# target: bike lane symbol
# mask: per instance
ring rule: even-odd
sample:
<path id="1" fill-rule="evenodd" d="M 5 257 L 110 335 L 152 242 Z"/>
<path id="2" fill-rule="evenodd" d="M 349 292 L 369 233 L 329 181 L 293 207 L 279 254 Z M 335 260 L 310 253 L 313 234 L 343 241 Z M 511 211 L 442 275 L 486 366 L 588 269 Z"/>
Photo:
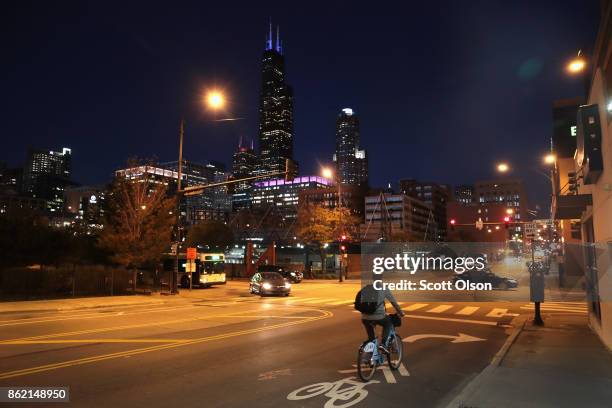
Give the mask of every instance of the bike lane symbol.
<path id="1" fill-rule="evenodd" d="M 368 392 L 365 388 L 366 386 L 381 382 L 376 380 L 371 380 L 366 383 L 360 381 L 355 377 L 347 377 L 334 382 L 324 382 L 308 385 L 298 389 L 288 394 L 287 399 L 293 401 L 307 399 L 322 395 L 330 399 L 325 403 L 324 408 L 347 408 L 360 402 L 367 397 Z"/>

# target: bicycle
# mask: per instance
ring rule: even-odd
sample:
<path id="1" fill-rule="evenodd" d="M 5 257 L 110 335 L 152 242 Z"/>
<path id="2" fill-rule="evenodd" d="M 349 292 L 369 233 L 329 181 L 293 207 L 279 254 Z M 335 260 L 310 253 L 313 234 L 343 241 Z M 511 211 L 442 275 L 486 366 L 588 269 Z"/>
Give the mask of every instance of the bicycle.
<path id="1" fill-rule="evenodd" d="M 378 366 L 384 364 L 386 355 L 390 369 L 395 370 L 399 368 L 403 357 L 403 343 L 401 338 L 396 332 L 395 327 L 400 326 L 395 324 L 396 319 L 392 319 L 394 323 L 387 338 L 382 345 L 379 345 L 377 336 L 373 341 L 365 341 L 359 349 L 357 359 L 357 370 L 359 378 L 364 382 L 368 382 L 373 377 Z"/>

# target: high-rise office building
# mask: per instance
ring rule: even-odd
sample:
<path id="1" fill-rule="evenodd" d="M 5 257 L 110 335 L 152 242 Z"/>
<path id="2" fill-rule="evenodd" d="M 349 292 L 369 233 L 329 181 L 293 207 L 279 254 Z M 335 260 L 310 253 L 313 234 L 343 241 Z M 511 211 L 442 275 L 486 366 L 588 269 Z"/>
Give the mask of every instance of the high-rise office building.
<path id="1" fill-rule="evenodd" d="M 260 101 L 259 147 L 260 151 L 257 173 L 262 174 L 273 172 L 281 172 L 285 170 L 285 164 L 287 159 L 293 160 L 293 139 L 294 135 L 293 124 L 293 89 L 285 82 L 285 61 L 278 26 L 276 33 L 276 42 L 273 41 L 272 26 L 271 23 L 262 62 L 262 83 Z"/>
<path id="2" fill-rule="evenodd" d="M 334 156 L 334 160 L 336 164 L 337 180 L 343 184 L 356 185 L 368 185 L 368 164 L 366 151 L 360 148 L 360 139 L 359 120 L 352 109 L 348 108 L 344 108 L 337 119 L 336 134 L 336 147 Z"/>
<path id="3" fill-rule="evenodd" d="M 64 148 L 60 151 L 31 149 L 28 154 L 27 163 L 24 169 L 23 178 L 23 192 L 31 197 L 44 199 L 47 203 L 47 209 L 53 212 L 62 210 L 64 205 L 64 190 L 69 186 L 73 184 L 70 180 L 71 170 L 71 149 Z"/>
<path id="4" fill-rule="evenodd" d="M 257 162 L 257 157 L 254 151 L 252 140 L 250 146 L 244 145 L 241 137 L 237 148 L 239 149 L 233 154 L 232 170 L 232 174 L 235 179 L 240 179 L 254 176 L 255 174 Z M 250 206 L 250 192 L 252 188 L 252 181 L 247 181 L 245 182 L 240 182 L 235 184 L 234 191 L 232 198 L 232 207 L 235 211 L 241 208 L 246 208 Z"/>
<path id="5" fill-rule="evenodd" d="M 479 181 L 475 183 L 474 194 L 474 202 L 481 203 L 500 203 L 505 205 L 507 211 L 506 215 L 510 217 L 512 224 L 510 230 L 511 236 L 517 235 L 522 238 L 522 230 L 521 223 L 529 220 L 527 199 L 523 181 L 517 178 L 501 178 L 494 180 Z M 503 219 L 495 221 L 502 223 Z"/>

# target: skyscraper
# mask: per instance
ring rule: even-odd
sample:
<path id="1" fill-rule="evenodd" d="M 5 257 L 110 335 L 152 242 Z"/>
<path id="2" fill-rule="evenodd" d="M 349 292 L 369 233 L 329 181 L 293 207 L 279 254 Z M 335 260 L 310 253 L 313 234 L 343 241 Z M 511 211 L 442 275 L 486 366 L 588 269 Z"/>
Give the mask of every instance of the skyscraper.
<path id="1" fill-rule="evenodd" d="M 262 84 L 260 100 L 260 112 L 259 143 L 260 153 L 257 173 L 261 174 L 284 171 L 286 159 L 293 160 L 293 90 L 285 81 L 285 64 L 278 26 L 277 28 L 275 44 L 273 41 L 272 28 L 271 22 L 262 61 Z"/>
<path id="2" fill-rule="evenodd" d="M 23 192 L 35 198 L 41 198 L 47 201 L 47 209 L 51 211 L 61 211 L 63 208 L 65 188 L 73 183 L 70 182 L 71 163 L 71 149 L 63 147 L 62 151 L 44 150 L 31 149 L 29 152 L 26 167 L 24 168 L 23 185 Z"/>
<path id="3" fill-rule="evenodd" d="M 255 174 L 257 162 L 257 157 L 254 151 L 252 140 L 250 147 L 242 144 L 242 138 L 240 138 L 237 151 L 233 155 L 232 172 L 233 178 L 240 179 L 250 177 Z M 250 192 L 252 188 L 252 183 L 248 181 L 244 182 L 236 183 L 235 187 L 235 191 L 232 197 L 232 208 L 235 210 L 241 208 L 249 207 L 251 203 L 250 200 Z"/>
<path id="4" fill-rule="evenodd" d="M 336 148 L 334 156 L 338 180 L 341 184 L 360 185 L 367 185 L 368 181 L 368 162 L 365 150 L 360 149 L 360 141 L 359 120 L 352 109 L 348 108 L 344 108 L 339 116 L 337 120 L 336 135 Z"/>

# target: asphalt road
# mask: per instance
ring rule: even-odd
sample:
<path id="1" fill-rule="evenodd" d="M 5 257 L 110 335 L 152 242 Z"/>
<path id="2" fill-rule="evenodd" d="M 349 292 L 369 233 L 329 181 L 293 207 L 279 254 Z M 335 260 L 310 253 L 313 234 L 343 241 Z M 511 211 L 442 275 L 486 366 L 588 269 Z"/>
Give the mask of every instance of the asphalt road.
<path id="1" fill-rule="evenodd" d="M 358 347 L 366 335 L 352 304 L 358 285 L 353 283 L 305 283 L 294 286 L 292 295 L 287 298 L 260 297 L 248 294 L 245 282 L 230 282 L 227 286 L 192 291 L 191 296 L 174 299 L 163 305 L 122 307 L 65 312 L 3 314 L 0 318 L 0 386 L 70 386 L 70 406 L 81 407 L 194 407 L 350 407 L 434 407 L 443 404 L 489 363 L 509 335 L 508 324 L 515 314 L 530 312 L 526 303 L 448 303 L 404 302 L 402 307 L 409 312 L 398 331 L 405 340 L 403 366 L 397 371 L 382 369 L 368 385 L 355 380 L 354 364 Z"/>

